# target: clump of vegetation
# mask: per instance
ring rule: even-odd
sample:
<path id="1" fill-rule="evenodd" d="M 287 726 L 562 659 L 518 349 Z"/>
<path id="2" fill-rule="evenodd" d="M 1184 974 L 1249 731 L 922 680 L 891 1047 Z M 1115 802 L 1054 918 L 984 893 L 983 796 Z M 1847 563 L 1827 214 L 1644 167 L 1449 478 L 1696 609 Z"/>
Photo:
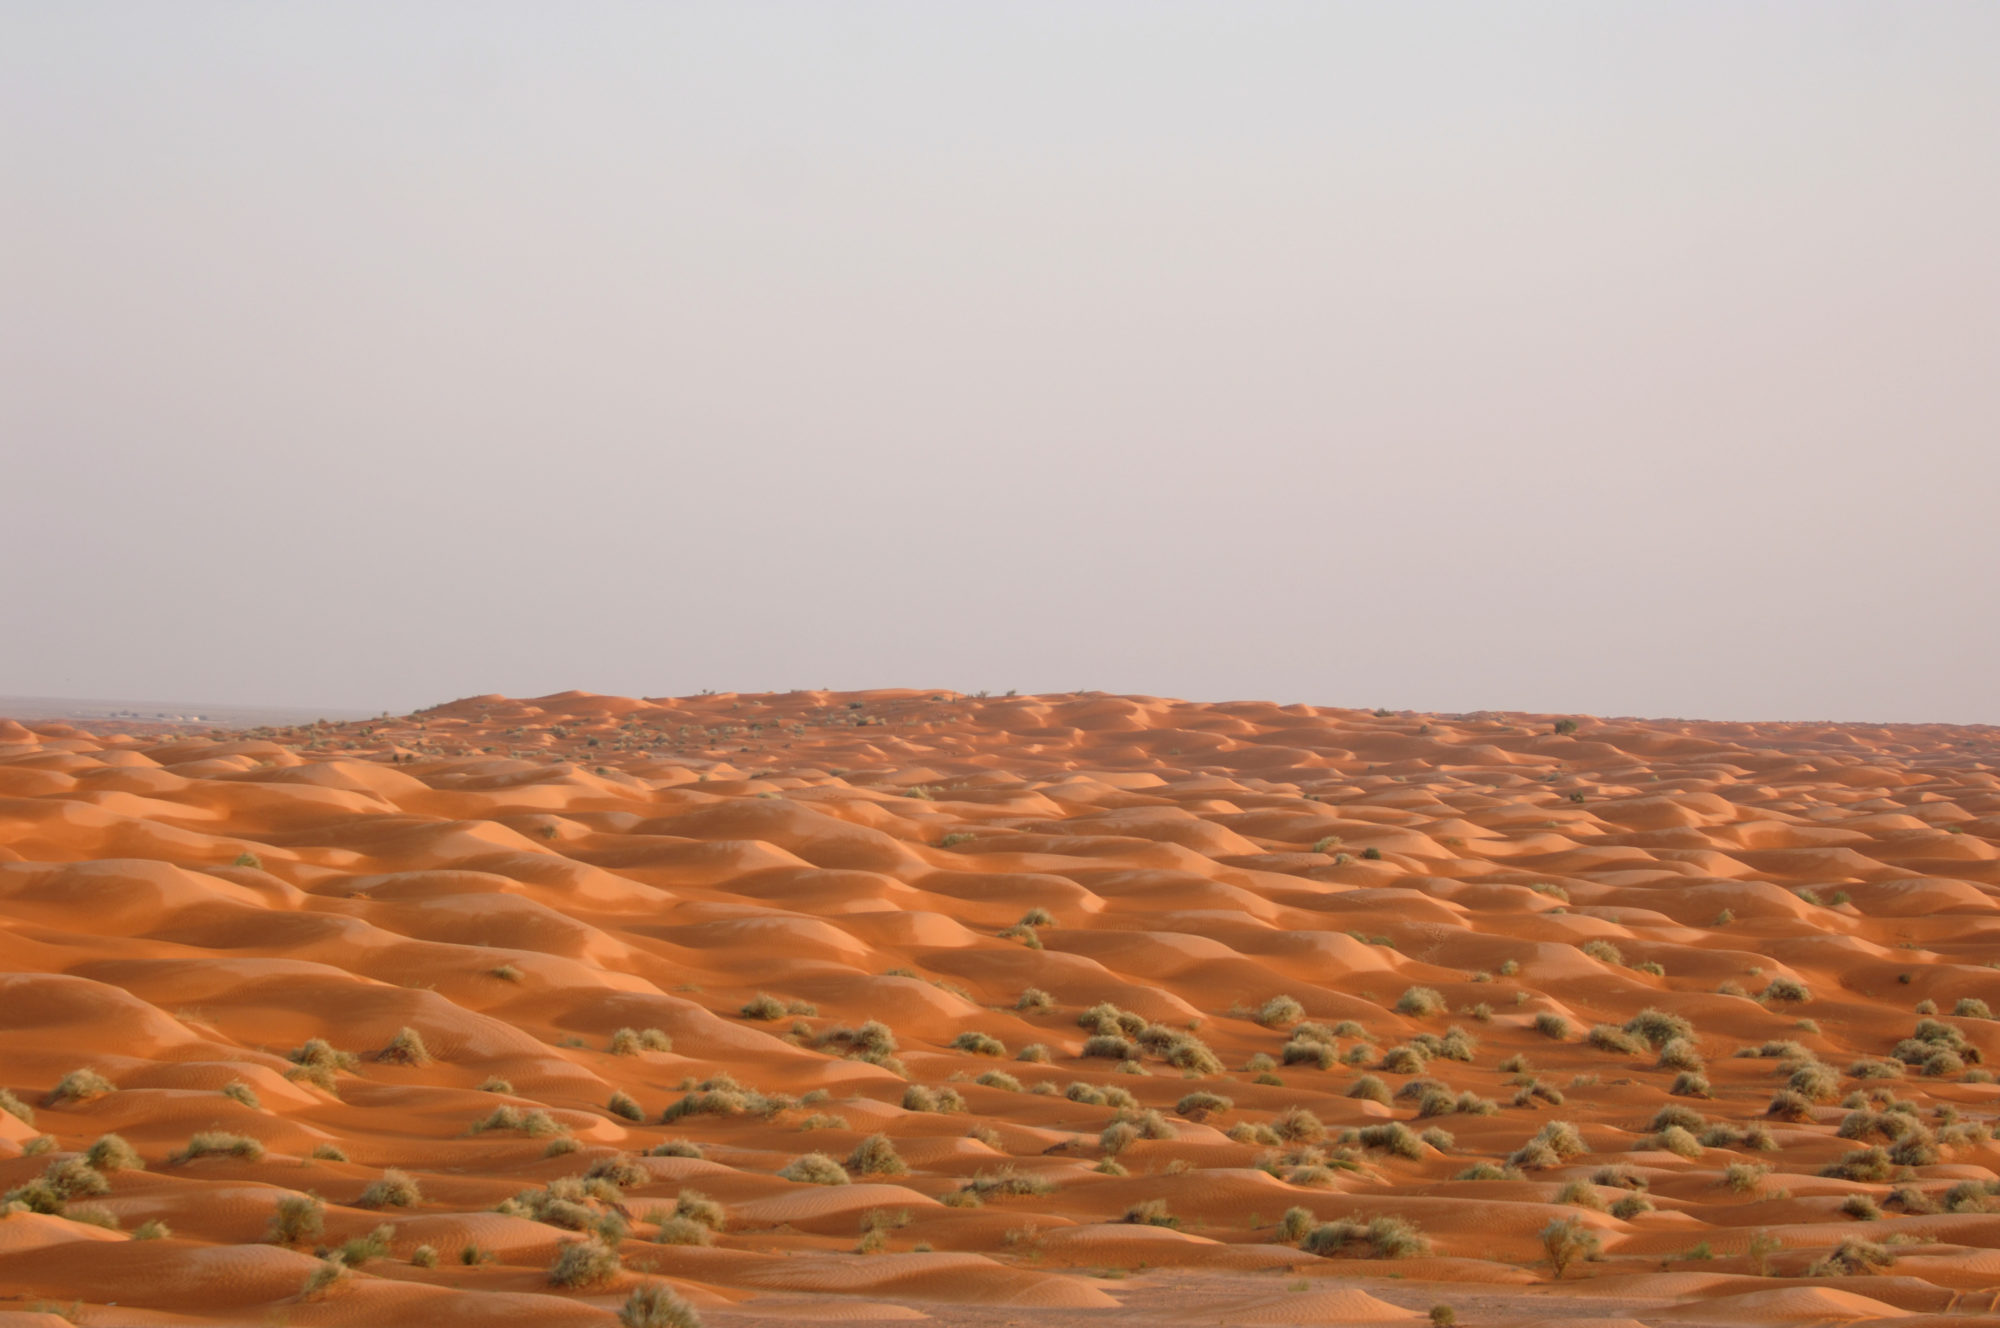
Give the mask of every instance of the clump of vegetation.
<path id="1" fill-rule="evenodd" d="M 1302 1251 L 1323 1257 L 1362 1254 L 1373 1258 L 1388 1259 L 1419 1256 L 1430 1252 L 1430 1243 L 1415 1225 L 1400 1217 L 1381 1216 L 1366 1220 L 1344 1219 L 1319 1224 L 1306 1234 L 1301 1243 Z"/>
<path id="2" fill-rule="evenodd" d="M 108 1133 L 100 1137 L 89 1146 L 84 1159 L 89 1166 L 100 1172 L 113 1172 L 145 1169 L 145 1163 L 134 1147 L 117 1134 Z"/>
<path id="3" fill-rule="evenodd" d="M 421 1035 L 413 1028 L 404 1026 L 375 1057 L 380 1063 L 416 1066 L 429 1064 L 432 1058 Z"/>
<path id="4" fill-rule="evenodd" d="M 1295 1023 L 1304 1018 L 1306 1013 L 1301 1003 L 1289 995 L 1281 994 L 1270 998 L 1256 1011 L 1254 1018 L 1259 1024 L 1273 1028 Z"/>
<path id="5" fill-rule="evenodd" d="M 851 1179 L 846 1169 L 835 1159 L 825 1154 L 816 1152 L 803 1155 L 789 1163 L 777 1173 L 781 1178 L 798 1183 L 822 1185 L 847 1185 Z"/>
<path id="6" fill-rule="evenodd" d="M 973 1054 L 997 1057 L 1006 1056 L 1006 1046 L 998 1039 L 983 1033 L 969 1030 L 959 1034 L 950 1045 L 952 1049 L 969 1052 Z"/>
<path id="7" fill-rule="evenodd" d="M 848 1172 L 865 1175 L 900 1175 L 908 1173 L 908 1166 L 886 1134 L 877 1133 L 869 1136 L 858 1143 L 847 1159 L 845 1165 Z"/>
<path id="8" fill-rule="evenodd" d="M 1395 1008 L 1398 1013 L 1417 1018 L 1428 1017 L 1443 1013 L 1449 1006 L 1442 994 L 1428 987 L 1414 986 L 1407 989 L 1397 1001 Z"/>
<path id="9" fill-rule="evenodd" d="M 1601 1251 L 1601 1241 L 1579 1218 L 1571 1216 L 1553 1220 L 1539 1232 L 1539 1238 L 1556 1280 L 1560 1280 L 1569 1266 L 1579 1259 L 1595 1258 Z"/>
<path id="10" fill-rule="evenodd" d="M 702 1321 L 695 1309 L 668 1287 L 660 1283 L 646 1283 L 632 1289 L 618 1313 L 618 1321 L 622 1328 L 702 1328 Z"/>
<path id="11" fill-rule="evenodd" d="M 251 1137 L 216 1131 L 202 1131 L 193 1135 L 186 1147 L 170 1156 L 169 1163 L 180 1164 L 210 1156 L 228 1156 L 251 1162 L 261 1161 L 265 1151 L 262 1143 Z"/>
<path id="12" fill-rule="evenodd" d="M 548 1271 L 547 1280 L 551 1285 L 568 1289 L 598 1285 L 609 1281 L 617 1275 L 623 1265 L 616 1250 L 601 1240 L 594 1238 L 563 1243 Z"/>
<path id="13" fill-rule="evenodd" d="M 1054 1008 L 1055 1002 L 1051 994 L 1039 988 L 1030 987 L 1023 990 L 1015 1005 L 1016 1010 L 1025 1013 L 1044 1013 Z"/>
<path id="14" fill-rule="evenodd" d="M 55 1086 L 45 1100 L 44 1106 L 55 1107 L 67 1102 L 85 1102 L 117 1092 L 116 1086 L 95 1070 L 87 1067 L 68 1072 Z"/>
<path id="15" fill-rule="evenodd" d="M 360 1207 L 413 1207 L 422 1202 L 420 1187 L 414 1178 L 400 1170 L 391 1167 L 367 1187 L 356 1202 Z"/>
<path id="16" fill-rule="evenodd" d="M 285 1245 L 297 1245 L 316 1238 L 322 1234 L 324 1225 L 324 1203 L 317 1196 L 306 1194 L 289 1194 L 279 1198 L 264 1238 L 270 1242 Z"/>

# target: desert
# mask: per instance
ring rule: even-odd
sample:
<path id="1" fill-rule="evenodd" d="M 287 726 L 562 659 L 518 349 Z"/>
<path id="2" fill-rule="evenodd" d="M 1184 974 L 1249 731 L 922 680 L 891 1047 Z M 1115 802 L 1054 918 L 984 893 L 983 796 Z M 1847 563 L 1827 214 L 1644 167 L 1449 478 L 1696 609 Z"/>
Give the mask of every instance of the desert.
<path id="1" fill-rule="evenodd" d="M 1087 693 L 1025 696 L 880 689 L 642 698 L 483 695 L 392 718 L 226 729 L 106 716 L 0 722 L 0 1325 L 734 1324 L 1732 1324 L 1989 1321 L 1999 1307 L 2000 730 L 1984 726 L 1708 722 L 1489 712 L 1441 714 Z"/>

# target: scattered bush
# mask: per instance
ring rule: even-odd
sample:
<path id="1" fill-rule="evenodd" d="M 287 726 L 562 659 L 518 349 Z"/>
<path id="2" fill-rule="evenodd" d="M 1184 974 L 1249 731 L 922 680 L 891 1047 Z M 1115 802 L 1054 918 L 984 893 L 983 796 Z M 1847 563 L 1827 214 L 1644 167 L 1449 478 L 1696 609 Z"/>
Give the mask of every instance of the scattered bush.
<path id="1" fill-rule="evenodd" d="M 1441 993 L 1428 987 L 1414 986 L 1406 989 L 1395 1005 L 1396 1012 L 1409 1016 L 1421 1018 L 1443 1013 L 1449 1006 Z"/>
<path id="2" fill-rule="evenodd" d="M 421 1036 L 415 1029 L 405 1026 L 399 1031 L 376 1057 L 379 1062 L 390 1064 L 417 1066 L 429 1064 L 432 1058 Z"/>
<path id="3" fill-rule="evenodd" d="M 85 1102 L 116 1092 L 116 1086 L 102 1075 L 90 1068 L 81 1068 L 64 1075 L 45 1100 L 45 1106 L 53 1107 L 69 1102 Z"/>
<path id="4" fill-rule="evenodd" d="M 622 1264 L 617 1251 L 599 1239 L 591 1239 L 564 1243 L 546 1275 L 550 1285 L 565 1288 L 587 1287 L 610 1281 L 620 1271 Z"/>
<path id="5" fill-rule="evenodd" d="M 297 1245 L 322 1235 L 324 1224 L 324 1204 L 317 1196 L 306 1194 L 287 1194 L 279 1199 L 265 1235 L 265 1240 L 282 1245 Z"/>
<path id="6" fill-rule="evenodd" d="M 859 1142 L 846 1160 L 846 1171 L 866 1175 L 901 1175 L 907 1173 L 908 1167 L 887 1135 L 876 1133 Z M 819 1183 L 841 1183 L 835 1181 Z"/>
<path id="7" fill-rule="evenodd" d="M 850 1176 L 840 1163 L 828 1155 L 814 1152 L 803 1155 L 789 1163 L 777 1173 L 781 1178 L 798 1183 L 822 1185 L 845 1185 L 850 1183 Z"/>
<path id="8" fill-rule="evenodd" d="M 1569 1266 L 1579 1258 L 1588 1259 L 1596 1256 L 1601 1250 L 1601 1241 L 1578 1217 L 1565 1217 L 1552 1221 L 1540 1231 L 1539 1238 L 1556 1280 L 1560 1280 Z"/>
<path id="9" fill-rule="evenodd" d="M 663 1283 L 646 1283 L 634 1288 L 618 1312 L 618 1321 L 622 1328 L 702 1328 L 702 1320 L 694 1308 Z"/>
<path id="10" fill-rule="evenodd" d="M 414 1178 L 400 1170 L 392 1168 L 384 1171 L 382 1175 L 368 1186 L 356 1202 L 360 1207 L 413 1207 L 422 1201 L 420 1187 Z"/>

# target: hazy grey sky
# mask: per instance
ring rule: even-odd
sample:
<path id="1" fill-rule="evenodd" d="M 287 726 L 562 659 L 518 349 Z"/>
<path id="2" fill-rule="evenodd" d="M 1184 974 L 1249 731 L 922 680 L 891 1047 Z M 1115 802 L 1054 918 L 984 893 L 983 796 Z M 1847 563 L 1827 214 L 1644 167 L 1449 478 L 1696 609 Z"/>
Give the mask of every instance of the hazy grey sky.
<path id="1" fill-rule="evenodd" d="M 4 3 L 0 34 L 0 692 L 403 708 L 467 694 L 897 685 L 1126 691 L 1447 709 L 1528 708 L 1662 715 L 2000 721 L 2000 3 L 1090 4 Z"/>

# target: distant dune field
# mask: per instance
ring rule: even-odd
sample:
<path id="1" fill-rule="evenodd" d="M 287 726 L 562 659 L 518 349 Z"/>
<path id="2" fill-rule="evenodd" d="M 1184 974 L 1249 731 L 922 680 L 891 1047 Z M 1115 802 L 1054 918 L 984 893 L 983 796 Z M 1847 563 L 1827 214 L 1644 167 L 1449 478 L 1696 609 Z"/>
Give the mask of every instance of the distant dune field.
<path id="1" fill-rule="evenodd" d="M 0 725 L 0 1325 L 550 1325 L 916 1321 L 976 1325 L 1425 1323 L 1510 1324 L 1986 1323 L 2000 1306 L 2000 846 L 2000 729 L 1942 726 L 1605 720 L 1509 714 L 1439 715 L 1090 694 L 1012 697 L 883 690 L 643 699 L 479 696 L 404 717 L 237 731 L 104 715 Z"/>

